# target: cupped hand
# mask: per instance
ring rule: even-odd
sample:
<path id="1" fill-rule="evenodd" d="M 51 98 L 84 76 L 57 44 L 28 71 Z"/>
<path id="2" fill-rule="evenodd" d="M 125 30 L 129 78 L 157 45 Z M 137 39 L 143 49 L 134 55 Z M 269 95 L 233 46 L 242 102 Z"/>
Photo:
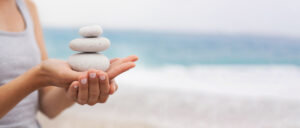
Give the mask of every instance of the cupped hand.
<path id="1" fill-rule="evenodd" d="M 74 81 L 69 87 L 67 91 L 67 97 L 78 103 L 82 105 L 86 104 L 93 105 L 99 102 L 100 103 L 105 103 L 110 93 L 110 89 L 109 80 L 107 73 L 102 71 L 93 70 L 89 70 L 88 72 L 80 77 L 78 81 Z"/>
<path id="2" fill-rule="evenodd" d="M 81 76 L 80 77 L 77 81 L 72 82 L 72 83 L 66 91 L 67 97 L 68 97 L 72 100 L 82 105 L 85 104 L 93 105 L 97 103 L 103 103 L 107 100 L 109 95 L 114 93 L 118 88 L 118 86 L 113 78 L 112 80 L 111 77 L 114 78 L 120 74 L 134 67 L 135 66 L 134 62 L 138 59 L 136 56 L 128 56 L 130 57 L 113 59 L 112 58 L 110 67 L 107 72 L 107 73 L 102 71 L 96 70 L 90 70 Z"/>

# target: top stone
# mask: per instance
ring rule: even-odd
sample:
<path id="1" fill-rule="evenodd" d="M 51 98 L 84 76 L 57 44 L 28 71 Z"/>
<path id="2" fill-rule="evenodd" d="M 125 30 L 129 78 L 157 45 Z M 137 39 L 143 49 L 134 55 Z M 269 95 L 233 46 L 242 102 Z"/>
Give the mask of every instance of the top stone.
<path id="1" fill-rule="evenodd" d="M 103 32 L 102 28 L 100 27 L 102 26 L 96 25 L 89 25 L 91 26 L 87 26 L 80 28 L 79 33 L 81 36 L 88 38 L 92 38 L 96 37 L 101 36 L 101 35 Z"/>

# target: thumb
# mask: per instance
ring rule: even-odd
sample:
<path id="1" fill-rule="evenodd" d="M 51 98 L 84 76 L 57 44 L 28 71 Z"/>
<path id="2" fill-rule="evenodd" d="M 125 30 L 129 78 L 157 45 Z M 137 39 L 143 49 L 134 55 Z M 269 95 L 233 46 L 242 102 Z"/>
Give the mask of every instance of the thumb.
<path id="1" fill-rule="evenodd" d="M 64 73 L 64 77 L 67 77 L 65 78 L 69 81 L 67 82 L 72 82 L 78 80 L 79 76 L 83 74 L 85 72 L 79 72 L 72 70 L 68 70 Z"/>

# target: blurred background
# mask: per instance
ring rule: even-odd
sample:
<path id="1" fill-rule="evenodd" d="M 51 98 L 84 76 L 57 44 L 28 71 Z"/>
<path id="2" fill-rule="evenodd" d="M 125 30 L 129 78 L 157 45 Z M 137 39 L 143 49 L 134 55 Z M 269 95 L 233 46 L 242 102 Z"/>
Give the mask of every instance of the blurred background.
<path id="1" fill-rule="evenodd" d="M 110 58 L 123 57 L 134 54 L 140 58 L 135 69 L 129 71 L 116 79 L 119 85 L 119 91 L 110 97 L 107 103 L 93 106 L 86 106 L 75 105 L 53 120 L 50 120 L 38 113 L 38 118 L 44 128 L 78 128 L 86 127 L 93 128 L 195 128 L 203 127 L 208 128 L 295 128 L 300 127 L 300 0 L 294 0 L 46 0 L 40 1 L 34 0 L 37 6 L 42 24 L 48 52 L 50 57 L 67 60 L 74 52 L 69 49 L 68 44 L 72 39 L 79 38 L 78 29 L 82 26 L 94 24 L 100 24 L 104 29 L 104 36 L 111 40 L 112 46 L 103 53 Z"/>

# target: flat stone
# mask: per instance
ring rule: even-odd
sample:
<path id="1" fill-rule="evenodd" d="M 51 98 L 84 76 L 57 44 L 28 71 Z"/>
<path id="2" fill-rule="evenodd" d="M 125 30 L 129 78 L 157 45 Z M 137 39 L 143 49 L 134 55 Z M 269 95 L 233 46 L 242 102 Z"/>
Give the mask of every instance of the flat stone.
<path id="1" fill-rule="evenodd" d="M 69 44 L 69 46 L 72 50 L 80 52 L 100 52 L 105 50 L 109 48 L 110 46 L 110 42 L 107 38 L 101 37 L 97 38 L 79 38 L 72 40 Z"/>
<path id="2" fill-rule="evenodd" d="M 82 72 L 83 71 L 88 71 L 89 69 L 93 69 L 105 71 L 109 68 L 110 64 L 110 62 L 108 58 L 104 55 L 99 53 L 77 53 L 79 54 L 75 54 L 69 57 L 68 62 L 71 67 L 73 70 Z"/>
<path id="3" fill-rule="evenodd" d="M 96 37 L 101 36 L 102 32 L 103 34 L 103 28 L 102 30 L 101 26 L 97 25 L 89 25 L 91 26 L 86 26 L 79 29 L 79 34 L 84 37 L 91 38 L 92 36 L 92 38 Z"/>

